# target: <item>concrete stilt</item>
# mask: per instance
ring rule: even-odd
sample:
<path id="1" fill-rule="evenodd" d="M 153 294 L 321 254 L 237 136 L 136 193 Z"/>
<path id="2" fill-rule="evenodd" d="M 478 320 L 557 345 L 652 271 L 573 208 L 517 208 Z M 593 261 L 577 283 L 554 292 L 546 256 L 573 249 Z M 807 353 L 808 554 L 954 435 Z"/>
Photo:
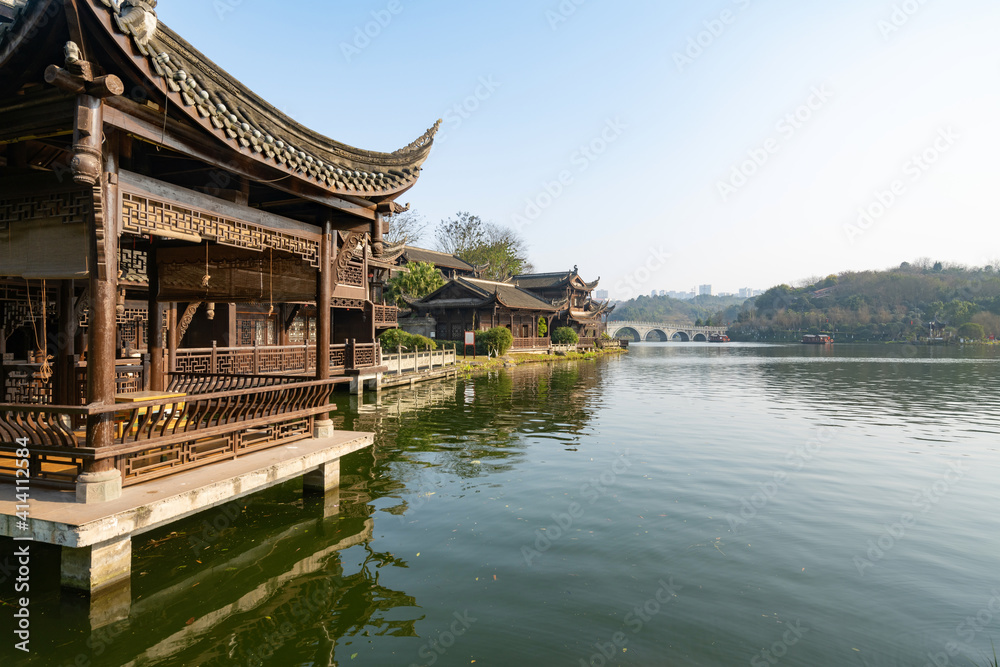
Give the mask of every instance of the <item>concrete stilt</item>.
<path id="1" fill-rule="evenodd" d="M 333 437 L 334 429 L 333 421 L 330 419 L 316 419 L 314 423 L 314 430 L 313 437 L 318 439 L 321 438 L 329 438 Z"/>
<path id="2" fill-rule="evenodd" d="M 106 590 L 130 581 L 131 575 L 131 536 L 125 535 L 103 542 L 81 548 L 61 547 L 61 582 L 63 586 L 93 594 Z"/>
<path id="3" fill-rule="evenodd" d="M 303 478 L 303 487 L 306 492 L 324 494 L 334 490 L 339 490 L 340 484 L 340 459 L 336 459 L 319 465 L 319 467 L 306 473 Z"/>
<path id="4" fill-rule="evenodd" d="M 76 487 L 76 502 L 88 504 L 106 502 L 120 498 L 122 494 L 122 480 L 120 470 L 83 473 L 78 476 Z"/>

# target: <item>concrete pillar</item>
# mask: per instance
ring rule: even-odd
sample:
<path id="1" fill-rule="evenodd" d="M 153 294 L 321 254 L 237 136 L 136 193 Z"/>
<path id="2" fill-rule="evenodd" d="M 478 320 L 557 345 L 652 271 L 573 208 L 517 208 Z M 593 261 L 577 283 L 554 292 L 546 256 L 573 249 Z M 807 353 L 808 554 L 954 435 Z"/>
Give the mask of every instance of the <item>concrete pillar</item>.
<path id="1" fill-rule="evenodd" d="M 359 397 L 363 395 L 364 387 L 364 380 L 359 376 L 352 376 L 350 383 L 350 387 L 349 389 L 350 393 L 359 396 Z"/>
<path id="2" fill-rule="evenodd" d="M 316 419 L 314 423 L 314 428 L 313 437 L 317 439 L 333 437 L 334 431 L 333 421 L 330 419 Z"/>
<path id="3" fill-rule="evenodd" d="M 308 472 L 304 475 L 303 482 L 304 491 L 312 493 L 320 493 L 325 494 L 335 490 L 339 490 L 340 484 L 340 460 L 339 458 L 320 465 L 317 469 Z"/>
<path id="4" fill-rule="evenodd" d="M 76 490 L 76 502 L 88 504 L 107 502 L 121 497 L 122 491 L 122 477 L 118 469 L 83 472 L 77 477 Z"/>
<path id="5" fill-rule="evenodd" d="M 108 590 L 130 581 L 131 577 L 131 537 L 127 535 L 101 543 L 82 548 L 61 547 L 61 582 L 63 586 L 93 594 Z"/>

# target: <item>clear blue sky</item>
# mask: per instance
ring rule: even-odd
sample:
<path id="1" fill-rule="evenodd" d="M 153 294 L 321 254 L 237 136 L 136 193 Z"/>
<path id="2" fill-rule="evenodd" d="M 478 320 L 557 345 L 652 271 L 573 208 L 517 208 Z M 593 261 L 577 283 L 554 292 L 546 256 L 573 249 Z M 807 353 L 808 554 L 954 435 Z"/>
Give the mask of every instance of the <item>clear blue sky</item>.
<path id="1" fill-rule="evenodd" d="M 588 280 L 599 275 L 614 297 L 712 283 L 717 291 L 764 287 L 849 269 L 883 268 L 921 257 L 982 265 L 1000 257 L 1000 39 L 1000 4 L 993 0 L 846 0 L 827 2 L 778 0 L 644 1 L 573 0 L 485 2 L 387 0 L 344 2 L 253 0 L 159 0 L 159 18 L 270 102 L 316 131 L 364 149 L 392 151 L 412 141 L 440 117 L 446 122 L 417 187 L 402 197 L 433 223 L 462 209 L 522 230 L 538 270 L 562 270 L 577 265 Z M 872 217 L 859 220 L 859 208 L 868 209 Z"/>

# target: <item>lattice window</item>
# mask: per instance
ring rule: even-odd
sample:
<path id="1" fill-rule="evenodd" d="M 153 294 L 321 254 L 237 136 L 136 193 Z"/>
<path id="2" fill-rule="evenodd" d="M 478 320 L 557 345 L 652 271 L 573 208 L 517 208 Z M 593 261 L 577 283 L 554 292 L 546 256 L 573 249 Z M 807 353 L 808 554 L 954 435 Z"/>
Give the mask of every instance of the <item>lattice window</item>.
<path id="1" fill-rule="evenodd" d="M 253 320 L 241 319 L 237 321 L 237 333 L 238 345 L 243 346 L 251 346 L 254 344 L 255 326 Z"/>
<path id="2" fill-rule="evenodd" d="M 121 280 L 125 282 L 140 283 L 148 283 L 147 263 L 148 259 L 148 255 L 146 251 L 125 248 L 121 248 L 119 252 L 119 269 L 121 272 Z"/>
<path id="3" fill-rule="evenodd" d="M 289 342 L 293 344 L 301 344 L 306 342 L 315 343 L 316 339 L 316 318 L 295 317 L 289 329 Z"/>
<path id="4" fill-rule="evenodd" d="M 338 274 L 338 282 L 341 284 L 355 286 L 364 286 L 364 271 L 363 264 L 356 262 L 351 262 Z"/>

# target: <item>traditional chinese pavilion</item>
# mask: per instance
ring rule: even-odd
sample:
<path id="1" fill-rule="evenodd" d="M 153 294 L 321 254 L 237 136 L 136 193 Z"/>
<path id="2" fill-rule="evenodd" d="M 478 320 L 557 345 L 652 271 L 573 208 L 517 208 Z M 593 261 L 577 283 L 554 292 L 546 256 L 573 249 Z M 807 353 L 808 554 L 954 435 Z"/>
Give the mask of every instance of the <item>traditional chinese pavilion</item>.
<path id="1" fill-rule="evenodd" d="M 567 327 L 571 328 L 583 339 L 597 339 L 606 331 L 606 318 L 615 308 L 607 303 L 594 301 L 591 294 L 598 285 L 601 279 L 588 283 L 579 276 L 578 268 L 574 267 L 572 271 L 540 274 L 526 274 L 514 276 L 511 280 L 517 286 L 553 304 L 557 309 L 550 323 L 550 328 Z"/>
<path id="2" fill-rule="evenodd" d="M 473 265 L 452 254 L 445 253 L 407 245 L 403 247 L 402 251 L 397 261 L 398 266 L 404 267 L 408 264 L 417 262 L 433 264 L 441 273 L 445 279 L 451 279 L 459 277 L 477 278 L 481 272 Z"/>
<path id="3" fill-rule="evenodd" d="M 471 278 L 460 277 L 453 280 L 422 299 L 408 302 L 417 317 L 431 315 L 436 324 L 436 339 L 458 341 L 463 339 L 463 332 L 489 329 L 495 327 L 507 327 L 515 337 L 514 349 L 528 349 L 538 347 L 548 347 L 548 337 L 539 337 L 539 318 L 543 317 L 547 320 L 558 310 L 553 305 L 529 292 L 512 284 Z"/>
<path id="4" fill-rule="evenodd" d="M 377 333 L 396 324 L 396 308 L 381 304 L 379 282 L 396 257 L 385 257 L 383 217 L 403 209 L 394 201 L 416 183 L 438 126 L 392 154 L 362 150 L 331 140 L 293 121 L 234 79 L 158 20 L 155 0 L 4 0 L 0 5 L 0 235 L 0 347 L 4 398 L 0 410 L 0 477 L 12 478 L 18 438 L 30 441 L 33 485 L 76 490 L 78 501 L 112 500 L 130 485 L 314 436 L 316 424 L 326 419 L 332 385 L 349 378 L 357 383 L 381 372 Z"/>

